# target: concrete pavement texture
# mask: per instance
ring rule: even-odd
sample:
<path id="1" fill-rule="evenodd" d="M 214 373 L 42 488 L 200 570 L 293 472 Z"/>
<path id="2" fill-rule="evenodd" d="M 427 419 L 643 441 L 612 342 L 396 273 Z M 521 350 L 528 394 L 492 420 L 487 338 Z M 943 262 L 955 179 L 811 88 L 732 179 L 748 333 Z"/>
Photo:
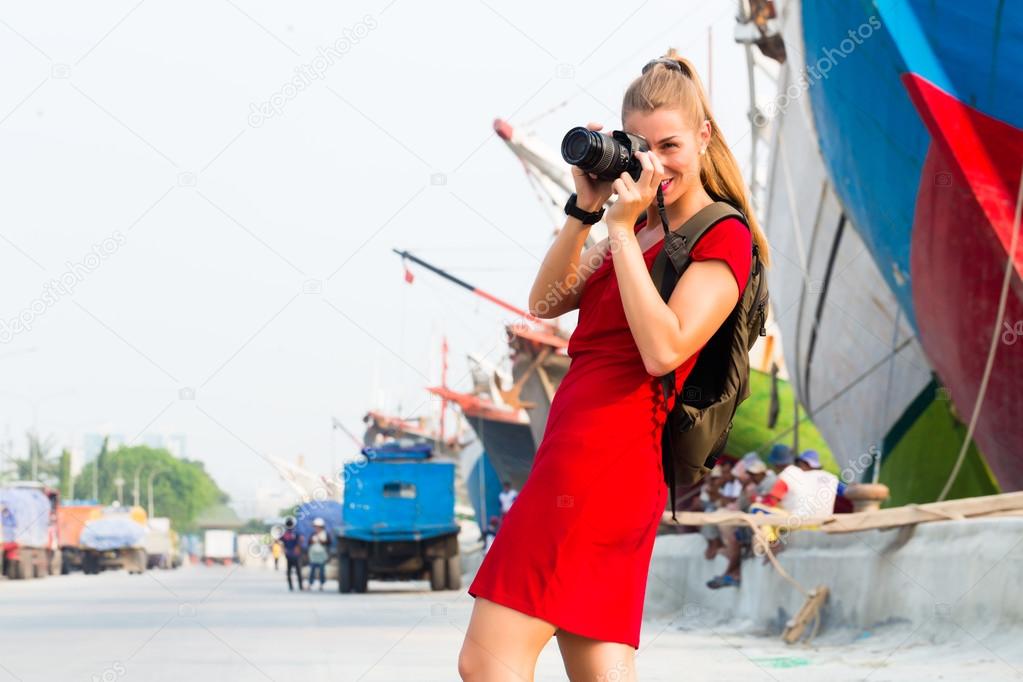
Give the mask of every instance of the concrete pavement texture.
<path id="1" fill-rule="evenodd" d="M 426 582 L 390 583 L 371 581 L 369 593 L 339 595 L 335 582 L 328 582 L 324 592 L 288 592 L 283 573 L 263 568 L 190 566 L 174 571 L 151 571 L 139 576 L 114 571 L 94 576 L 76 574 L 31 581 L 0 581 L 0 680 L 205 681 L 257 680 L 336 681 L 457 680 L 457 658 L 474 600 L 464 591 L 431 592 Z M 787 646 L 775 636 L 761 636 L 740 624 L 710 625 L 699 610 L 689 609 L 644 623 L 636 665 L 639 680 L 828 680 L 1023 680 L 1023 648 L 1019 631 L 980 638 L 938 620 L 918 625 L 894 622 L 865 631 L 825 631 L 810 645 Z M 567 680 L 555 639 L 550 640 L 539 658 L 535 680 Z"/>

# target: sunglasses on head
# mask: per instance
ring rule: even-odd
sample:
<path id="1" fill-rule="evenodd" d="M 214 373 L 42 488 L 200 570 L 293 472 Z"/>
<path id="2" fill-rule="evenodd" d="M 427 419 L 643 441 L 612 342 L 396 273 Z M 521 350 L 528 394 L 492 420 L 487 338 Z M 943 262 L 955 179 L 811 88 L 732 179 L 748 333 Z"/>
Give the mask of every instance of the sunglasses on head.
<path id="1" fill-rule="evenodd" d="M 656 65 L 661 63 L 669 69 L 688 75 L 688 69 L 684 68 L 682 64 L 675 59 L 665 58 L 659 58 L 649 61 L 642 69 L 643 75 Z"/>

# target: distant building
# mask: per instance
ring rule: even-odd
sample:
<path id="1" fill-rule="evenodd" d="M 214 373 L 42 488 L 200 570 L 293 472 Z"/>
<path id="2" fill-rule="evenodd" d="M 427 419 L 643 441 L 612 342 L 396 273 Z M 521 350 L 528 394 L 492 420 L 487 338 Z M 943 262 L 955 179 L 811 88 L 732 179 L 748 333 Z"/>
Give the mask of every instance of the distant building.
<path id="1" fill-rule="evenodd" d="M 118 433 L 112 433 L 108 434 L 102 433 L 90 432 L 83 435 L 83 453 L 85 462 L 93 461 L 98 455 L 102 449 L 104 438 L 109 438 L 108 443 L 108 451 L 113 451 L 126 444 L 125 435 Z"/>

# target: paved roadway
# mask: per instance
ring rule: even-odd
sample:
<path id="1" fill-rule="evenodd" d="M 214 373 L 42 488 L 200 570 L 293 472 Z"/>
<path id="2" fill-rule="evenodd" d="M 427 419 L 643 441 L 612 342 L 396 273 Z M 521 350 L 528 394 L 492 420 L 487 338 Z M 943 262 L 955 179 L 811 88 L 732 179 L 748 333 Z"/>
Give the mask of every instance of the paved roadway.
<path id="1" fill-rule="evenodd" d="M 133 680 L 191 682 L 246 680 L 346 681 L 457 680 L 456 661 L 473 600 L 463 591 L 430 593 L 427 582 L 371 583 L 369 594 L 340 595 L 329 581 L 325 592 L 287 592 L 282 573 L 256 568 L 200 566 L 133 576 L 117 571 L 94 576 L 75 575 L 22 582 L 0 581 L 0 681 L 17 680 L 129 682 Z M 788 648 L 775 638 L 732 634 L 700 625 L 698 613 L 682 613 L 674 620 L 645 623 L 637 663 L 640 680 L 827 680 L 1023 680 L 1023 652 L 1009 642 L 978 642 L 968 639 L 935 646 L 926 626 L 918 630 L 896 625 L 870 633 L 826 633 L 814 647 Z M 541 654 L 536 680 L 566 680 L 555 640 Z"/>

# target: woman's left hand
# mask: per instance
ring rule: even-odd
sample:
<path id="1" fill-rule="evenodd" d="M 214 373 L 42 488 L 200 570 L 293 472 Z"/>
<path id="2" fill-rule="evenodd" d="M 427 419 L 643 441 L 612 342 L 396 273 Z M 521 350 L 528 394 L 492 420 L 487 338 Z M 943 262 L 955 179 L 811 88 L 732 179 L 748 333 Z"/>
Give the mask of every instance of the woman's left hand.
<path id="1" fill-rule="evenodd" d="M 655 154 L 648 152 L 635 151 L 635 155 L 643 169 L 637 182 L 627 172 L 623 172 L 619 178 L 614 181 L 612 188 L 618 198 L 608 210 L 605 220 L 610 232 L 615 229 L 626 230 L 631 234 L 636 221 L 646 210 L 656 197 L 659 184 L 664 172 L 663 166 Z"/>

